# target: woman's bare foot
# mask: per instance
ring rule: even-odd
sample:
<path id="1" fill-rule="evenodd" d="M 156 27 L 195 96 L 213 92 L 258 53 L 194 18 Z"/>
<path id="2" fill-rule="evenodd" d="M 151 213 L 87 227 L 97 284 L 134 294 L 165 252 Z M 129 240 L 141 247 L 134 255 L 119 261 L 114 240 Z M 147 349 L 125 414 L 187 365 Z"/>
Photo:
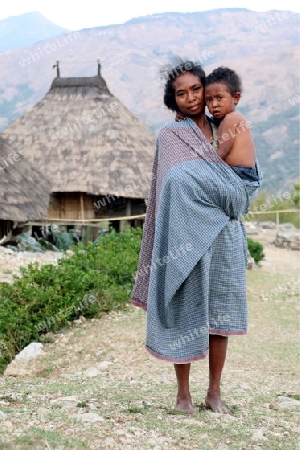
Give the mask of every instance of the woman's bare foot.
<path id="1" fill-rule="evenodd" d="M 220 396 L 221 395 L 211 395 L 208 393 L 205 399 L 205 402 L 208 407 L 215 413 L 217 413 L 233 415 L 233 414 L 222 400 Z"/>
<path id="2" fill-rule="evenodd" d="M 191 398 L 181 398 L 177 397 L 177 399 L 176 404 L 174 409 L 178 411 L 179 411 L 191 414 L 192 415 L 196 414 L 198 412 L 193 406 L 191 400 Z"/>

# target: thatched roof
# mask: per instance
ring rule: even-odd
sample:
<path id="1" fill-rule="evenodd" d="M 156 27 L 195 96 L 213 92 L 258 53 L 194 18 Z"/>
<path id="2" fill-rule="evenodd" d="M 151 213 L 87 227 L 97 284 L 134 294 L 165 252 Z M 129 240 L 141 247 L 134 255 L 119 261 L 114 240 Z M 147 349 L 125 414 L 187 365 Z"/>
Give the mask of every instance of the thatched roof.
<path id="1" fill-rule="evenodd" d="M 0 136 L 0 220 L 7 220 L 23 222 L 30 220 L 36 220 L 47 216 L 47 210 L 49 201 L 50 189 L 50 183 L 44 179 L 42 175 L 35 170 L 30 163 L 27 162 L 24 156 L 10 146 L 3 137 Z"/>
<path id="2" fill-rule="evenodd" d="M 13 146 L 22 147 L 24 155 L 30 159 L 38 170 L 50 179 L 53 186 L 52 192 L 84 192 L 96 195 L 112 195 L 136 198 L 147 198 L 149 179 L 145 178 L 151 171 L 155 145 L 155 135 L 117 99 L 111 94 L 99 71 L 99 76 L 75 78 L 55 78 L 49 91 L 44 98 L 3 131 Z"/>

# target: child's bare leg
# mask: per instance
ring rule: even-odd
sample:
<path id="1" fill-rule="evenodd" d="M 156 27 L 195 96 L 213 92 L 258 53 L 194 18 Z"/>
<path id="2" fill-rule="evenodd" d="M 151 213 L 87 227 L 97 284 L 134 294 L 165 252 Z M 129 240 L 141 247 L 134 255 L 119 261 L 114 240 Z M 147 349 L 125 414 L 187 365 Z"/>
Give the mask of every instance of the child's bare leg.
<path id="1" fill-rule="evenodd" d="M 175 408 L 177 410 L 185 412 L 192 414 L 195 414 L 197 411 L 193 408 L 192 403 L 189 387 L 189 376 L 191 363 L 188 364 L 174 364 L 176 375 L 178 388 L 177 397 Z"/>

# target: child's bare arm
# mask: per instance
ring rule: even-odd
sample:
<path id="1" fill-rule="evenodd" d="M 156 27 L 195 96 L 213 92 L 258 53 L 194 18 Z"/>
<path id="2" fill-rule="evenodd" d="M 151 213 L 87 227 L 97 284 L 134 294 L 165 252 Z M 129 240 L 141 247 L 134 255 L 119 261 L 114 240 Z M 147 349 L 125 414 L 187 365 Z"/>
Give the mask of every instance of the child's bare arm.
<path id="1" fill-rule="evenodd" d="M 217 152 L 220 157 L 225 160 L 233 146 L 236 136 L 237 136 L 236 129 L 240 122 L 243 117 L 239 112 L 234 111 L 234 112 L 227 114 L 224 118 L 219 126 L 218 131 L 218 138 L 219 144 Z"/>

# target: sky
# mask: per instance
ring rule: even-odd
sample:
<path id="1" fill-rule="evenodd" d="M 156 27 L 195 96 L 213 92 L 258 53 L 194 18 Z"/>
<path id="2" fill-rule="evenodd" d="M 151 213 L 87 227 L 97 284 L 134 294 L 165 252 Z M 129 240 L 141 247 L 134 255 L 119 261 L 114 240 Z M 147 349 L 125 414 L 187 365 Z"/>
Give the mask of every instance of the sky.
<path id="1" fill-rule="evenodd" d="M 281 11 L 286 10 L 300 13 L 300 3 L 295 0 L 262 0 L 255 2 L 252 0 L 234 0 L 230 1 L 218 0 L 209 0 L 205 1 L 197 0 L 153 0 L 149 1 L 141 0 L 85 0 L 82 2 L 76 2 L 76 0 L 11 0 L 5 1 L 1 0 L 0 20 L 12 16 L 20 15 L 27 12 L 38 11 L 45 17 L 59 26 L 72 30 L 124 23 L 132 18 L 142 16 L 165 12 L 192 12 L 209 10 L 221 8 L 246 8 L 253 11 L 266 11 L 277 10 Z"/>

